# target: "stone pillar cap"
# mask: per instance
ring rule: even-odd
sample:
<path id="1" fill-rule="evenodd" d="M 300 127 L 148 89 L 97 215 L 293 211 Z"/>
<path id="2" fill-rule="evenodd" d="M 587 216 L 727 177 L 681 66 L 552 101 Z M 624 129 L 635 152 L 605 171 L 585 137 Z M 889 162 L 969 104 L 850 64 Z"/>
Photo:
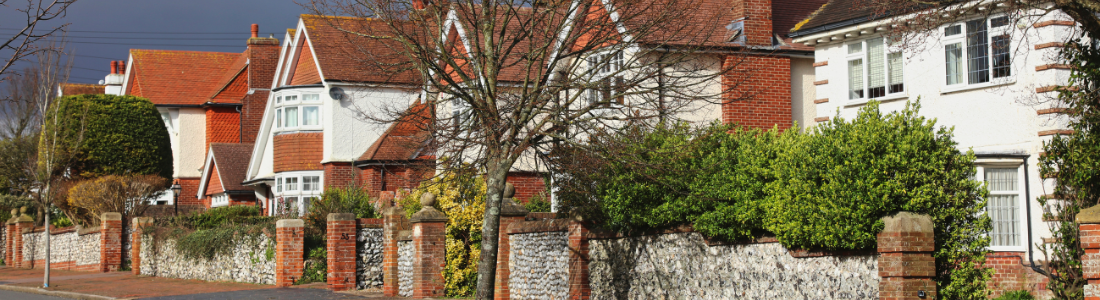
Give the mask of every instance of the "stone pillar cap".
<path id="1" fill-rule="evenodd" d="M 445 222 L 449 219 L 445 214 L 431 206 L 424 206 L 421 210 L 415 213 L 410 219 L 410 223 L 435 222 Z"/>
<path id="2" fill-rule="evenodd" d="M 149 224 L 153 222 L 153 218 L 149 217 L 136 217 L 132 219 L 133 224 Z"/>
<path id="3" fill-rule="evenodd" d="M 300 219 L 281 219 L 283 220 L 278 220 L 276 223 L 276 227 L 279 228 L 300 227 L 304 227 L 304 221 Z"/>
<path id="4" fill-rule="evenodd" d="M 23 223 L 32 223 L 35 221 L 30 216 L 26 215 L 20 215 L 22 216 L 14 217 L 8 221 L 10 224 Z"/>
<path id="5" fill-rule="evenodd" d="M 1100 205 L 1096 205 L 1089 208 L 1081 210 L 1076 216 L 1075 219 L 1078 224 L 1100 224 Z"/>
<path id="6" fill-rule="evenodd" d="M 351 213 L 330 213 L 327 217 L 327 221 L 344 221 L 355 220 L 355 214 Z"/>
<path id="7" fill-rule="evenodd" d="M 931 219 L 928 215 L 911 213 L 912 212 L 899 212 L 895 215 L 882 218 L 882 220 L 885 224 L 884 228 L 882 232 L 914 232 L 933 233 L 933 224 Z"/>
<path id="8" fill-rule="evenodd" d="M 102 214 L 101 219 L 104 221 L 120 221 L 122 220 L 122 216 L 120 213 L 114 212 L 107 212 Z"/>

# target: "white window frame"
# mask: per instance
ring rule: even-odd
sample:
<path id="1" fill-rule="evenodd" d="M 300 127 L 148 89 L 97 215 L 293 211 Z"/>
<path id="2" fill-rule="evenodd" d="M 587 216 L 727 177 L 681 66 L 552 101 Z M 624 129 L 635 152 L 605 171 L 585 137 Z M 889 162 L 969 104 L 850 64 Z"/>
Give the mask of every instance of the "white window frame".
<path id="1" fill-rule="evenodd" d="M 310 205 L 302 199 L 320 198 L 324 190 L 324 171 L 296 171 L 294 172 L 283 172 L 275 174 L 275 180 L 277 187 L 273 191 L 273 195 L 275 200 L 272 206 L 276 212 L 282 211 L 283 207 L 284 198 L 289 197 L 296 197 L 298 200 L 298 209 L 299 215 L 303 215 L 307 210 Z M 317 177 L 317 185 L 315 189 L 307 191 L 304 184 L 307 177 Z M 296 180 L 295 189 L 290 191 L 285 185 L 289 183 L 287 179 L 292 179 Z"/>
<path id="2" fill-rule="evenodd" d="M 850 81 L 850 63 L 855 60 L 862 60 L 862 96 L 858 98 L 852 98 L 849 82 L 844 85 L 845 94 L 849 104 L 857 104 L 864 103 L 872 99 L 881 100 L 891 100 L 903 98 L 907 98 L 908 87 L 905 69 L 903 63 L 901 68 L 902 76 L 902 88 L 900 92 L 890 92 L 890 71 L 889 55 L 897 53 L 901 53 L 904 60 L 904 52 L 900 49 L 893 49 L 897 46 L 889 44 L 889 39 L 885 37 L 876 37 L 862 40 L 854 43 L 844 43 L 843 50 L 845 53 L 845 80 Z M 885 93 L 882 97 L 869 98 L 870 90 L 870 68 L 869 59 L 870 61 L 868 42 L 875 39 L 882 39 L 884 48 L 883 55 L 883 73 L 885 84 Z M 850 45 L 859 44 L 861 48 L 860 52 L 852 53 L 848 53 Z"/>
<path id="3" fill-rule="evenodd" d="M 275 132 L 294 131 L 318 131 L 323 130 L 323 100 L 320 92 L 306 91 L 290 91 L 286 92 L 281 92 L 276 95 L 275 112 L 273 117 Z M 307 108 L 315 108 L 317 116 L 316 124 L 312 125 L 305 125 L 305 112 Z M 288 126 L 287 122 L 290 118 L 284 114 L 291 108 L 296 109 L 296 122 L 295 126 Z M 316 99 L 308 101 L 303 99 L 308 95 L 316 95 Z"/>
<path id="4" fill-rule="evenodd" d="M 211 207 L 220 207 L 229 206 L 229 198 L 228 194 L 223 192 L 224 193 L 219 193 L 211 196 Z"/>
<path id="5" fill-rule="evenodd" d="M 1031 201 L 1025 198 L 1025 193 L 1026 187 L 1025 183 L 1024 170 L 1025 165 L 1021 161 L 1015 160 L 1003 161 L 1005 160 L 997 160 L 979 159 L 976 165 L 976 180 L 986 183 L 985 174 L 985 169 L 1016 169 L 1017 173 L 1016 191 L 989 191 L 989 195 L 1016 195 L 1017 226 L 1016 230 L 1019 234 L 1018 245 L 1012 246 L 992 246 L 992 240 L 989 249 L 992 251 L 1004 251 L 1008 252 L 1017 251 L 1026 251 L 1030 242 L 1030 238 L 1026 230 L 1028 220 L 1026 214 L 1026 201 Z"/>
<path id="6" fill-rule="evenodd" d="M 626 51 L 622 49 L 612 49 L 591 54 L 585 58 L 586 67 L 589 73 L 589 77 L 596 87 L 585 90 L 585 103 L 590 106 L 607 107 L 625 104 L 625 97 L 618 92 L 620 86 L 625 85 L 623 74 L 623 69 L 626 62 Z M 603 83 L 598 83 L 606 79 L 609 80 L 606 87 L 607 91 L 604 90 Z M 605 97 L 609 97 L 614 99 L 605 99 Z"/>
<path id="7" fill-rule="evenodd" d="M 1013 18 L 1003 14 L 996 14 L 985 18 L 968 20 L 944 25 L 939 28 L 937 33 L 941 40 L 939 55 L 945 60 L 940 62 L 941 70 L 940 75 L 941 93 L 947 93 L 965 90 L 978 89 L 995 86 L 1015 83 L 1018 72 L 1015 68 L 1013 61 L 1014 57 L 1011 50 L 1014 44 L 1013 37 Z M 989 78 L 988 82 L 969 83 L 970 65 L 970 50 L 967 44 L 967 23 L 975 20 L 984 20 L 986 27 L 987 70 Z M 998 77 L 994 76 L 994 49 L 993 38 L 1002 35 L 1007 36 L 1008 45 L 1004 46 L 1009 50 L 1008 67 L 1009 75 Z M 947 46 L 959 43 L 961 47 L 961 67 L 959 71 L 962 75 L 960 83 L 948 84 L 947 79 Z M 1003 17 L 1008 17 L 1006 24 L 995 28 L 991 26 L 991 20 Z M 946 35 L 947 29 L 958 25 L 961 33 L 950 36 Z"/>

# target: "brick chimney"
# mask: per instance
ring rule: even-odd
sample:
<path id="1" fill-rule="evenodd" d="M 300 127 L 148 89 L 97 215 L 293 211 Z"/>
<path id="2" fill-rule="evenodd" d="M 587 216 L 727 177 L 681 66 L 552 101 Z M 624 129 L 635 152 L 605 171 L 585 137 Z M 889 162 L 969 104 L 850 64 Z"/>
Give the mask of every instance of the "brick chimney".
<path id="1" fill-rule="evenodd" d="M 259 33 L 259 29 L 258 24 L 252 24 L 251 27 L 251 38 L 257 38 Z"/>
<path id="2" fill-rule="evenodd" d="M 125 74 L 126 72 L 126 61 L 118 61 L 118 74 Z"/>
<path id="3" fill-rule="evenodd" d="M 773 34 L 772 29 L 772 0 L 740 0 L 733 6 L 733 15 L 739 18 L 743 18 L 743 23 L 745 39 L 746 43 L 751 46 L 773 46 L 772 38 Z"/>
<path id="4" fill-rule="evenodd" d="M 249 93 L 242 99 L 241 120 L 242 142 L 247 143 L 254 142 L 262 119 L 263 113 L 275 74 L 276 67 L 278 63 L 280 46 L 279 39 L 259 37 L 259 28 L 257 24 L 251 24 L 251 36 L 247 42 L 248 49 L 244 53 L 248 59 L 247 73 Z"/>
<path id="5" fill-rule="evenodd" d="M 118 61 L 111 61 L 111 69 L 110 74 L 117 74 L 118 72 Z"/>
<path id="6" fill-rule="evenodd" d="M 105 90 L 105 94 L 116 95 L 122 95 L 122 85 L 125 79 L 124 73 L 125 73 L 125 61 L 111 61 L 110 74 L 106 76 L 102 83 L 106 85 Z"/>

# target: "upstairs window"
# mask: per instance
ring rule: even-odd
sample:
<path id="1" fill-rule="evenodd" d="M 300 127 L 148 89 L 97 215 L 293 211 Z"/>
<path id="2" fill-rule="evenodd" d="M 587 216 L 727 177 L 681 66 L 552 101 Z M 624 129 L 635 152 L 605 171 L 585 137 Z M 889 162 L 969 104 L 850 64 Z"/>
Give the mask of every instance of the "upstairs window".
<path id="1" fill-rule="evenodd" d="M 276 131 L 311 130 L 321 130 L 320 94 L 293 94 L 291 95 L 281 95 L 276 97 L 276 106 L 274 119 Z"/>
<path id="2" fill-rule="evenodd" d="M 621 73 L 624 62 L 624 55 L 622 51 L 615 51 L 611 53 L 589 55 L 587 59 L 587 64 L 594 86 L 587 91 L 586 98 L 590 105 L 598 107 L 609 107 L 611 103 L 624 104 L 623 94 L 625 86 L 623 77 Z"/>
<path id="3" fill-rule="evenodd" d="M 889 52 L 884 38 L 875 38 L 847 45 L 848 87 L 849 99 L 854 100 L 879 98 L 905 92 L 903 66 L 901 52 Z"/>
<path id="4" fill-rule="evenodd" d="M 948 25 L 943 28 L 943 40 L 945 55 L 945 84 L 949 86 L 959 86 L 985 84 L 997 79 L 1011 77 L 1011 73 L 1009 23 L 1009 18 L 1005 16 L 988 19 L 979 19 L 957 24 Z"/>

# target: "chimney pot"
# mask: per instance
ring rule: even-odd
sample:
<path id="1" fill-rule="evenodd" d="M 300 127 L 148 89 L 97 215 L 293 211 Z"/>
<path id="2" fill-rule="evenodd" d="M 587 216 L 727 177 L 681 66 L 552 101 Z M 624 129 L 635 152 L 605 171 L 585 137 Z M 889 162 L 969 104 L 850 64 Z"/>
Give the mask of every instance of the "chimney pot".
<path id="1" fill-rule="evenodd" d="M 111 73 L 109 74 L 117 74 L 118 72 L 118 61 L 111 61 Z"/>
<path id="2" fill-rule="evenodd" d="M 118 64 L 119 68 L 118 73 L 121 74 L 125 73 L 126 65 L 126 61 L 118 61 Z"/>
<path id="3" fill-rule="evenodd" d="M 252 38 L 256 38 L 258 37 L 259 29 L 258 24 L 252 24 L 251 27 L 251 36 Z"/>

